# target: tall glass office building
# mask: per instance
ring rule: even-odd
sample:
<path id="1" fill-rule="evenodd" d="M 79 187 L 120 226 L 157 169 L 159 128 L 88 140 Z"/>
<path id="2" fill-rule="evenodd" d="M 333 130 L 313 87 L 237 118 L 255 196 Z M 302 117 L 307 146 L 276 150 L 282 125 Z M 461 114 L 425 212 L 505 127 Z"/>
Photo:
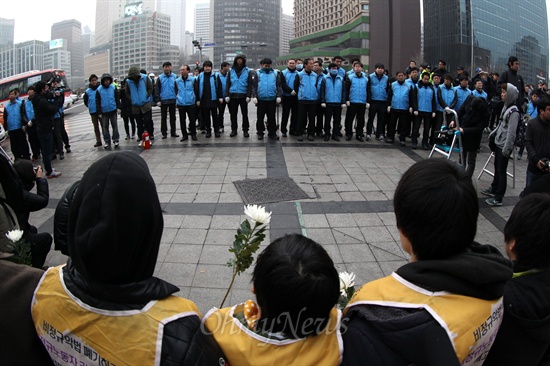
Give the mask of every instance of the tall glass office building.
<path id="1" fill-rule="evenodd" d="M 274 61 L 279 54 L 279 34 L 281 7 L 281 0 L 212 0 L 211 5 L 211 19 L 213 19 L 213 41 L 216 45 L 214 49 L 214 61 L 216 69 L 222 61 L 232 62 L 236 55 L 243 54 L 247 56 L 247 66 L 254 68 L 260 68 L 259 62 L 262 58 L 269 57 Z"/>
<path id="2" fill-rule="evenodd" d="M 547 81 L 548 67 L 549 45 L 546 0 L 423 0 L 424 22 L 424 50 L 425 60 L 436 65 L 439 59 L 447 60 L 447 69 L 453 73 L 458 65 L 463 65 L 470 74 L 479 67 L 490 72 L 501 72 L 507 68 L 506 64 L 509 56 L 517 56 L 520 61 L 520 72 L 526 83 L 535 83 L 539 80 Z"/>

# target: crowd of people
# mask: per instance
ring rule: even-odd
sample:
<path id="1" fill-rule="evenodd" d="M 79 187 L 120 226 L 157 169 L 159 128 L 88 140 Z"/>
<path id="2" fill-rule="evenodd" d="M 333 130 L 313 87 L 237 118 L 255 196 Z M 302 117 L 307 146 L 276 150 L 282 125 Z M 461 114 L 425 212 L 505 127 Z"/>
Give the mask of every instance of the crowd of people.
<path id="1" fill-rule="evenodd" d="M 427 159 L 413 165 L 402 177 L 395 191 L 394 210 L 402 248 L 410 255 L 410 262 L 385 277 L 360 286 L 344 309 L 336 307 L 342 289 L 338 273 L 324 246 L 299 234 L 288 234 L 271 242 L 258 256 L 253 273 L 251 300 L 222 309 L 214 308 L 203 317 L 192 300 L 173 295 L 180 289 L 153 275 L 164 225 L 156 186 L 144 160 L 133 152 L 119 152 L 103 157 L 90 166 L 76 188 L 70 186 L 67 203 L 59 206 L 64 213 L 55 218 L 65 221 L 68 263 L 45 270 L 12 263 L 9 252 L 0 251 L 0 272 L 3 279 L 0 291 L 1 326 L 11 330 L 0 335 L 0 363 L 8 365 L 71 365 L 78 364 L 123 365 L 261 365 L 274 364 L 311 365 L 424 365 L 547 365 L 550 361 L 550 292 L 546 291 L 550 278 L 550 230 L 545 219 L 550 219 L 550 195 L 537 193 L 527 195 L 516 205 L 504 229 L 506 259 L 496 247 L 475 243 L 479 209 L 477 195 L 470 176 L 457 163 L 443 159 Z M 4 191 L 11 187 L 5 174 L 0 178 Z M 127 205 L 125 210 L 115 209 L 121 200 Z"/>

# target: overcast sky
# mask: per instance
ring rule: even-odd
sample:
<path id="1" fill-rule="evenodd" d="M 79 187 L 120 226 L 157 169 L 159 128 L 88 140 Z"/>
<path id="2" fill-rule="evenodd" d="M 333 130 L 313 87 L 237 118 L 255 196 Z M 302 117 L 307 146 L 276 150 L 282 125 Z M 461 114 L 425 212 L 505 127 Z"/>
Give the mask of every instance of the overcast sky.
<path id="1" fill-rule="evenodd" d="M 3 0 L 0 9 L 0 17 L 10 19 L 15 19 L 15 43 L 18 43 L 30 40 L 37 40 L 46 41 L 50 40 L 51 30 L 51 24 L 64 20 L 77 19 L 82 23 L 82 27 L 88 25 L 93 32 L 95 29 L 95 0 Z M 194 4 L 208 2 L 208 0 L 187 0 L 186 29 L 192 32 L 194 25 Z M 293 0 L 282 0 L 283 13 L 292 14 L 293 10 Z"/>

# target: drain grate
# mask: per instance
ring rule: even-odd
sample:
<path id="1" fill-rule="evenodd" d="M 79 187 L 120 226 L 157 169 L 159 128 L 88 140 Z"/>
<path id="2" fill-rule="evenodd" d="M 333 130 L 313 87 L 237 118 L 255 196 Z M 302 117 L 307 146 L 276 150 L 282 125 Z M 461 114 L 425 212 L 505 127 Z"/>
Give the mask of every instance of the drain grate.
<path id="1" fill-rule="evenodd" d="M 289 177 L 277 177 L 273 178 L 250 180 L 250 179 L 233 182 L 242 198 L 245 204 L 253 204 L 279 202 L 311 198 Z"/>

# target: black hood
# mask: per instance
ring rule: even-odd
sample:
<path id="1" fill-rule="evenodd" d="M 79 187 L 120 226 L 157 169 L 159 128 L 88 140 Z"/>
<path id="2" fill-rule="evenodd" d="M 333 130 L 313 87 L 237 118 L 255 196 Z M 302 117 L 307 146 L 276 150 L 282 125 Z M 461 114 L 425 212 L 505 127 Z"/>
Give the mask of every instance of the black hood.
<path id="1" fill-rule="evenodd" d="M 239 55 L 235 57 L 233 64 L 232 69 L 239 70 L 239 71 L 245 67 L 246 67 L 246 57 L 242 56 L 243 55 Z M 243 62 L 241 66 L 238 66 L 237 61 L 239 58 L 243 60 Z"/>
<path id="2" fill-rule="evenodd" d="M 101 77 L 100 82 L 102 86 L 104 82 L 104 80 L 110 79 L 108 80 L 110 80 L 110 84 L 114 83 L 113 82 L 113 79 L 111 75 L 108 73 L 104 73 Z"/>
<path id="3" fill-rule="evenodd" d="M 502 296 L 506 282 L 512 277 L 512 265 L 510 261 L 503 257 L 497 249 L 491 246 L 474 243 L 466 252 L 443 260 L 424 260 L 407 264 L 398 269 L 396 273 L 405 279 L 421 287 L 431 291 L 446 291 L 457 294 L 488 300 L 493 300 Z"/>
<path id="4" fill-rule="evenodd" d="M 163 228 L 163 217 L 155 183 L 144 160 L 134 152 L 119 152 L 107 156 L 97 161 L 85 172 L 70 208 L 68 231 L 69 250 L 73 266 L 85 280 L 112 284 L 121 284 L 138 282 L 152 277 L 156 262 Z"/>

